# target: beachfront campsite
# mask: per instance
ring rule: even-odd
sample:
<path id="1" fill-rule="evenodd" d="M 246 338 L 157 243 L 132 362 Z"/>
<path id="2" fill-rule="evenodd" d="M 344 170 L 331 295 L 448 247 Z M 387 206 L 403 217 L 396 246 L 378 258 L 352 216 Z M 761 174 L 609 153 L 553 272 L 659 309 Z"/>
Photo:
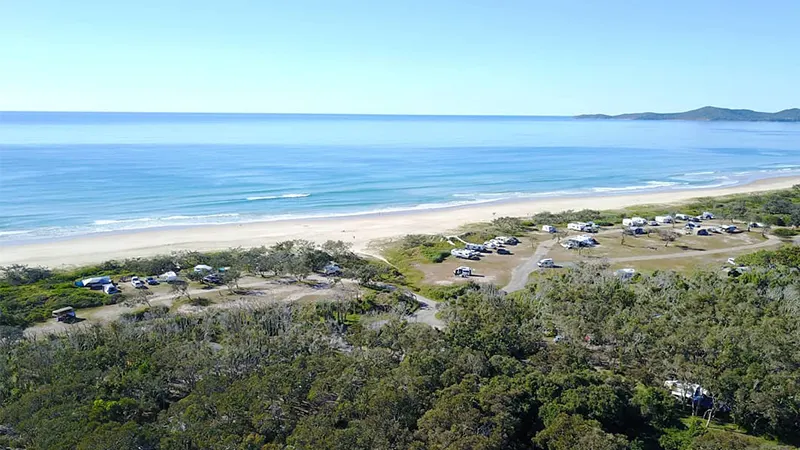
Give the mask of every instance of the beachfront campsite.
<path id="1" fill-rule="evenodd" d="M 563 439 L 600 449 L 789 448 L 800 443 L 798 372 L 800 249 L 794 242 L 800 220 L 800 187 L 784 191 L 606 211 L 584 210 L 499 218 L 434 235 L 411 235 L 374 243 L 369 252 L 354 252 L 346 242 L 284 241 L 267 246 L 211 252 L 182 251 L 150 258 L 134 258 L 69 269 L 16 265 L 3 267 L 0 288 L 0 444 L 11 447 L 52 448 L 336 448 L 332 442 L 347 442 L 346 448 L 556 448 Z"/>

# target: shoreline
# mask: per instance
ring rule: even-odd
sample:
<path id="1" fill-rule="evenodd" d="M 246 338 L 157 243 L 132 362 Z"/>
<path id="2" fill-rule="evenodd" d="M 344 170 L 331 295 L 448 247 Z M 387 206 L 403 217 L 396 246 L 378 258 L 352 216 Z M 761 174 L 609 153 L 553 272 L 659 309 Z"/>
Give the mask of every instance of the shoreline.
<path id="1" fill-rule="evenodd" d="M 592 209 L 603 210 L 650 204 L 674 204 L 697 198 L 784 189 L 800 183 L 800 176 L 761 179 L 748 183 L 704 190 L 686 189 L 625 194 L 590 196 L 573 196 L 525 199 L 514 199 L 437 209 L 401 211 L 337 217 L 325 217 L 211 225 L 185 226 L 123 231 L 37 242 L 0 246 L 0 266 L 14 264 L 43 265 L 53 268 L 91 264 L 113 259 L 151 256 L 181 250 L 211 251 L 235 247 L 255 247 L 285 240 L 298 239 L 321 242 L 328 240 L 340 240 L 352 244 L 354 251 L 364 252 L 373 241 L 411 234 L 433 234 L 455 229 L 468 223 L 483 222 L 502 216 L 525 216 L 545 211 L 557 212 L 565 210 Z"/>

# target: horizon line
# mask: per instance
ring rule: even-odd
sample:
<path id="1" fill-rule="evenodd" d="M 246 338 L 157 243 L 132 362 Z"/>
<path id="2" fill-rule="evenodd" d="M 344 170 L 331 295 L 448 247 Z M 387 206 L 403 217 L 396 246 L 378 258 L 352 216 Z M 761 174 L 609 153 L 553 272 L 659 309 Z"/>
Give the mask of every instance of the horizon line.
<path id="1" fill-rule="evenodd" d="M 560 115 L 544 114 L 539 115 L 533 114 L 435 114 L 413 113 L 330 113 L 308 112 L 235 112 L 227 111 L 220 112 L 206 111 L 107 111 L 85 110 L 0 110 L 0 114 L 7 114 L 11 113 L 16 114 L 78 114 L 173 114 L 196 115 L 274 115 L 286 116 L 288 115 L 305 116 L 380 116 L 395 117 L 399 116 L 434 117 L 506 117 L 529 118 L 573 118 L 579 114 Z"/>

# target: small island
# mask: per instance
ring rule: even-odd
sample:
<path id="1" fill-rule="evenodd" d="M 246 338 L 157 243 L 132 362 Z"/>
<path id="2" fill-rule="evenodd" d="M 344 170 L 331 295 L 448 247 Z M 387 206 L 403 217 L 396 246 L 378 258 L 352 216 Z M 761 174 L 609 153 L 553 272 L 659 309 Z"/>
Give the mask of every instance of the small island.
<path id="1" fill-rule="evenodd" d="M 577 115 L 576 119 L 616 119 L 639 120 L 679 120 L 702 121 L 749 121 L 772 122 L 800 122 L 800 108 L 788 109 L 773 113 L 755 111 L 744 109 L 730 109 L 707 106 L 694 110 L 677 113 L 655 113 L 651 112 L 637 113 L 630 113 L 618 115 L 594 114 Z"/>

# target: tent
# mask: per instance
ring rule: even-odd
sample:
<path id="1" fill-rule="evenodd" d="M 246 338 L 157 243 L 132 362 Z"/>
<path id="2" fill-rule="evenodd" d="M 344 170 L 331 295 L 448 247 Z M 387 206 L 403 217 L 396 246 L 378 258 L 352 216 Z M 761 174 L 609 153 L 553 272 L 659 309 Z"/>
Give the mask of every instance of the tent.
<path id="1" fill-rule="evenodd" d="M 94 277 L 81 280 L 74 282 L 75 286 L 80 287 L 88 287 L 107 284 L 112 282 L 110 276 L 103 276 L 101 277 Z"/>

